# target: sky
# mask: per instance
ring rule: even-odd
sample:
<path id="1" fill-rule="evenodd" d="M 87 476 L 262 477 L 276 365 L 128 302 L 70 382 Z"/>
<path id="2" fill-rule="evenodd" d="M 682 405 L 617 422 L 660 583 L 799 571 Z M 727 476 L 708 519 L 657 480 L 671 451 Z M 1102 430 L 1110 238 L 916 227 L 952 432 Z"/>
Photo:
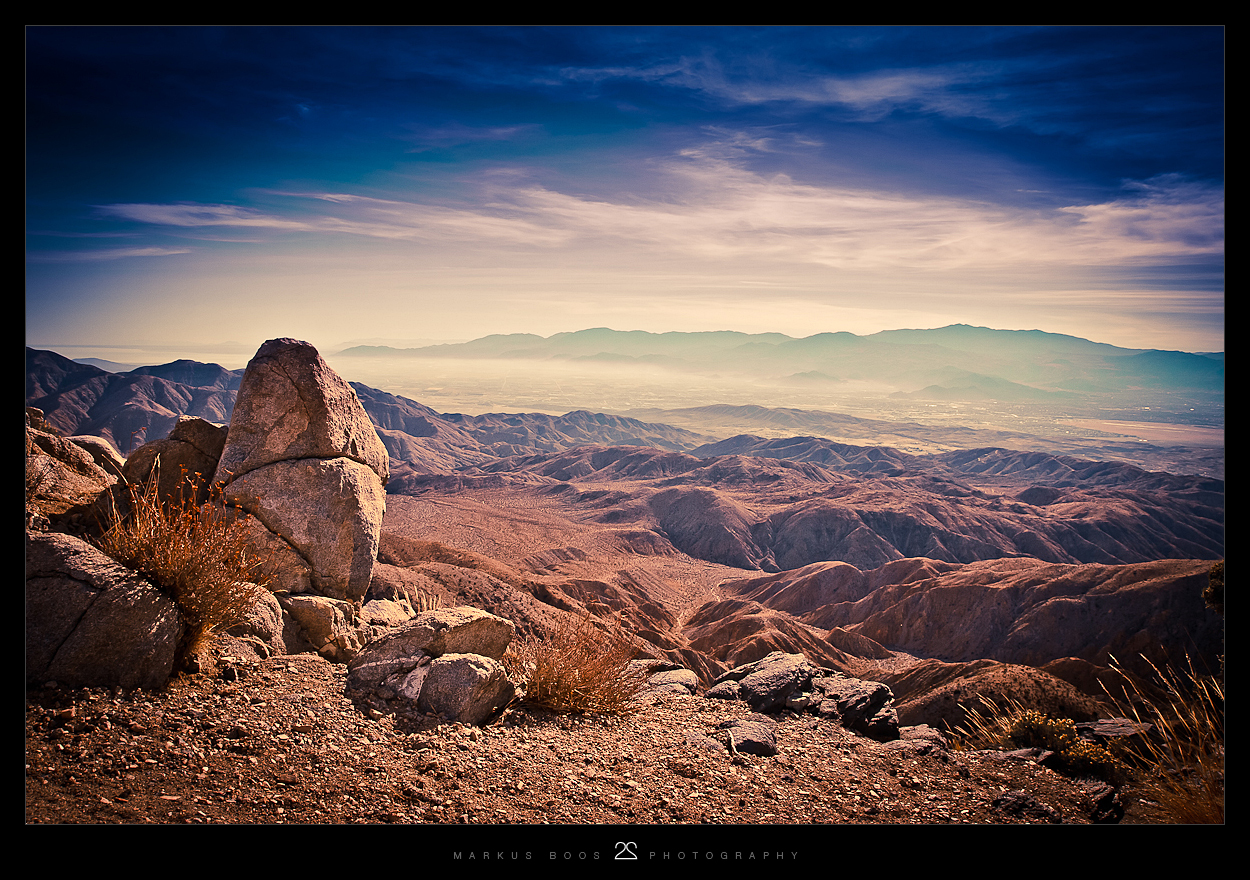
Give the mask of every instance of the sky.
<path id="1" fill-rule="evenodd" d="M 853 332 L 966 324 L 1060 332 L 1132 348 L 1224 350 L 1224 30 L 1218 27 L 992 28 L 113 28 L 34 27 L 26 29 L 26 344 L 77 356 L 161 348 L 225 362 L 270 338 L 292 335 L 329 350 L 364 341 L 412 344 L 516 332 L 550 334 L 593 327 L 648 331 Z"/>

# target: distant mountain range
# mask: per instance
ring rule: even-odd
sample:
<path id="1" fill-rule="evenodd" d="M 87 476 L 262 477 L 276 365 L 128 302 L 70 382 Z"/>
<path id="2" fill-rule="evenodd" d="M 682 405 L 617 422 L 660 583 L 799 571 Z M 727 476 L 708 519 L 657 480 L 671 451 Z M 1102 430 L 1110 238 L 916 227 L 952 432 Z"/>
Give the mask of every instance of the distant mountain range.
<path id="1" fill-rule="evenodd" d="M 343 357 L 383 357 L 591 362 L 658 366 L 673 370 L 741 375 L 787 382 L 870 382 L 894 387 L 903 393 L 936 399 L 1059 400 L 1079 394 L 1136 390 L 1177 391 L 1215 391 L 1224 387 L 1223 355 L 1127 349 L 1060 334 L 953 325 L 939 329 L 886 331 L 862 337 L 847 332 L 823 333 L 799 339 L 776 333 L 752 334 L 728 331 L 661 334 L 598 328 L 544 337 L 528 334 L 492 335 L 464 343 L 401 349 L 379 346 L 355 346 L 338 353 Z"/>
<path id="2" fill-rule="evenodd" d="M 181 360 L 155 367 L 142 367 L 129 372 L 112 373 L 91 365 L 78 363 L 55 353 L 26 348 L 26 405 L 43 409 L 50 423 L 66 434 L 89 434 L 106 438 L 124 455 L 146 442 L 166 437 L 181 415 L 192 415 L 220 424 L 228 423 L 243 370 L 231 371 L 217 365 Z"/>

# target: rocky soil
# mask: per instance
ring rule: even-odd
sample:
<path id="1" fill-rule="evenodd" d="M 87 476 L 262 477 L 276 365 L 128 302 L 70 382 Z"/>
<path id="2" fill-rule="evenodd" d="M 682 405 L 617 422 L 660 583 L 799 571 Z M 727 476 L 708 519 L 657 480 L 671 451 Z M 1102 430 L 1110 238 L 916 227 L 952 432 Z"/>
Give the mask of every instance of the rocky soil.
<path id="1" fill-rule="evenodd" d="M 1091 823 L 1109 793 L 1100 783 L 1067 779 L 1027 759 L 948 749 L 916 727 L 897 743 L 879 743 L 812 716 L 776 715 L 776 756 L 732 755 L 716 739 L 719 724 L 752 714 L 746 704 L 654 693 L 643 697 L 636 712 L 626 717 L 562 717 L 516 705 L 484 728 L 443 723 L 431 716 L 415 723 L 361 712 L 344 694 L 345 668 L 308 653 L 257 661 L 223 659 L 215 671 L 176 677 L 163 692 L 64 689 L 51 684 L 28 691 L 26 702 L 26 819 L 27 823 L 318 824 L 346 823 L 580 825 L 621 823 L 646 825 L 951 824 Z M 1151 819 L 1130 801 L 1129 821 Z"/>

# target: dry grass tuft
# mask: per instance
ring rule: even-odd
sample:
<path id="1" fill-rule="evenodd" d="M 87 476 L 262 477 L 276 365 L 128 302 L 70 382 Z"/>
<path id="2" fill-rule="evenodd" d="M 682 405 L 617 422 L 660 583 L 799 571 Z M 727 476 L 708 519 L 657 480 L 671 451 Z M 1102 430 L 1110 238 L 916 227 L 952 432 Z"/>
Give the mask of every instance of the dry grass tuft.
<path id="1" fill-rule="evenodd" d="M 175 602 L 189 632 L 183 655 L 191 655 L 210 643 L 218 633 L 249 618 L 267 582 L 266 561 L 256 556 L 243 525 L 226 517 L 223 509 L 216 505 L 197 506 L 195 500 L 201 478 L 184 477 L 176 497 L 162 499 L 158 493 L 157 466 L 144 484 L 127 486 L 128 512 L 122 516 L 113 504 L 103 534 L 96 542 L 101 550 L 124 565 L 148 577 Z"/>
<path id="2" fill-rule="evenodd" d="M 1120 747 L 1113 756 L 1107 749 L 1078 740 L 1073 722 L 1052 718 L 1011 701 L 1001 707 L 987 700 L 983 710 L 968 709 L 968 724 L 953 731 L 958 747 L 971 749 L 1036 747 L 1052 750 L 1058 755 L 1062 769 L 1074 775 L 1094 775 L 1118 783 L 1130 778 L 1143 800 L 1158 805 L 1165 821 L 1186 824 L 1222 824 L 1224 820 L 1224 685 L 1218 677 L 1198 674 L 1190 657 L 1181 673 L 1168 666 L 1161 667 L 1142 657 L 1154 672 L 1154 682 L 1142 683 L 1112 662 L 1125 684 L 1119 696 L 1103 686 L 1116 713 L 1148 728 L 1149 732 Z"/>
<path id="3" fill-rule="evenodd" d="M 1104 747 L 1080 739 L 1074 721 L 1064 718 L 1054 718 L 1010 699 L 1002 706 L 983 698 L 981 709 L 969 707 L 966 712 L 966 726 L 954 729 L 957 749 L 1008 749 L 1035 748 L 1053 752 L 1055 768 L 1071 776 L 1092 776 L 1119 783 L 1125 778 L 1127 770 L 1123 762 Z"/>
<path id="4" fill-rule="evenodd" d="M 526 703 L 560 713 L 626 714 L 634 710 L 635 699 L 647 684 L 645 675 L 630 665 L 636 651 L 618 623 L 610 629 L 601 629 L 590 615 L 568 619 L 545 641 L 511 646 L 504 659 L 511 676 L 523 682 Z"/>
<path id="5" fill-rule="evenodd" d="M 1108 692 L 1108 696 L 1120 713 L 1153 726 L 1151 734 L 1126 752 L 1127 759 L 1134 765 L 1144 797 L 1160 805 L 1170 822 L 1188 824 L 1222 824 L 1224 820 L 1224 685 L 1218 678 L 1197 673 L 1191 658 L 1187 658 L 1186 668 L 1180 672 L 1168 666 L 1161 668 L 1147 660 L 1155 673 L 1159 696 L 1134 683 L 1118 696 Z"/>
<path id="6" fill-rule="evenodd" d="M 441 598 L 437 595 L 424 591 L 416 590 L 414 596 L 410 596 L 410 601 L 416 613 L 421 613 L 438 610 L 441 606 Z"/>
<path id="7" fill-rule="evenodd" d="M 1015 720 L 1035 711 L 1027 708 L 1021 703 L 1009 698 L 1001 705 L 986 697 L 980 697 L 981 707 L 965 706 L 965 724 L 951 729 L 950 733 L 956 748 L 962 750 L 1001 749 L 1018 748 L 1011 735 Z"/>

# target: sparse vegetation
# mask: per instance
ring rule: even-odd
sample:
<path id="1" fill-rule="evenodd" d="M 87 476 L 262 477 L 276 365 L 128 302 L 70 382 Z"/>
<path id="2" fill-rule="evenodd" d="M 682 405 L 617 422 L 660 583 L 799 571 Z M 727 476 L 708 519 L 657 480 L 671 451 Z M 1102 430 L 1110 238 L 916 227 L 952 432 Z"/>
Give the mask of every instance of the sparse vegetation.
<path id="1" fill-rule="evenodd" d="M 409 596 L 415 613 L 421 613 L 438 610 L 441 606 L 441 601 L 440 597 L 434 594 L 418 590 Z"/>
<path id="2" fill-rule="evenodd" d="M 1101 746 L 1079 739 L 1073 721 L 1053 718 L 1013 702 L 1001 707 L 987 700 L 982 709 L 969 708 L 967 725 L 954 731 L 958 749 L 1038 747 L 1056 752 L 1060 770 L 1073 776 L 1096 776 L 1118 784 L 1132 782 L 1142 800 L 1158 805 L 1166 821 L 1187 824 L 1224 823 L 1224 687 L 1219 677 L 1199 674 L 1189 658 L 1183 672 L 1146 661 L 1154 671 L 1154 682 L 1145 684 L 1113 664 L 1125 683 L 1121 694 L 1106 693 L 1116 713 L 1147 727 L 1148 732 L 1112 752 Z"/>
<path id="3" fill-rule="evenodd" d="M 145 484 L 126 486 L 126 513 L 120 514 L 114 504 L 97 545 L 101 550 L 124 565 L 148 577 L 176 603 L 188 631 L 183 656 L 194 653 L 210 642 L 217 633 L 245 620 L 256 605 L 267 580 L 265 561 L 255 554 L 243 524 L 227 517 L 221 506 L 195 504 L 200 477 L 184 477 L 175 498 L 160 497 L 156 466 Z"/>
<path id="4" fill-rule="evenodd" d="M 1002 707 L 989 700 L 983 700 L 983 708 L 969 708 L 967 712 L 968 726 L 954 730 L 958 746 L 965 749 L 1001 749 L 1036 748 L 1054 752 L 1055 769 L 1071 776 L 1094 776 L 1108 781 L 1121 782 L 1126 778 L 1126 766 L 1105 747 L 1082 740 L 1077 733 L 1075 722 L 1070 719 L 1055 718 L 1010 700 Z"/>
<path id="5" fill-rule="evenodd" d="M 1139 744 L 1128 749 L 1126 759 L 1134 766 L 1144 797 L 1160 805 L 1170 821 L 1187 824 L 1224 823 L 1224 685 L 1218 677 L 1198 674 L 1191 658 L 1187 658 L 1186 668 L 1181 672 L 1151 663 L 1162 697 L 1157 697 L 1145 687 L 1132 683 L 1119 695 L 1108 693 L 1117 710 L 1126 716 L 1152 725 L 1152 733 Z"/>
<path id="6" fill-rule="evenodd" d="M 1212 608 L 1222 615 L 1224 614 L 1224 607 L 1225 567 L 1224 560 L 1220 560 L 1210 568 L 1208 586 L 1204 589 L 1203 597 L 1208 606 Z"/>
<path id="7" fill-rule="evenodd" d="M 522 682 L 527 704 L 562 713 L 626 714 L 632 710 L 635 699 L 645 685 L 645 675 L 630 666 L 635 650 L 619 625 L 604 630 L 590 615 L 571 617 L 544 641 L 512 645 L 504 658 L 510 674 Z"/>

